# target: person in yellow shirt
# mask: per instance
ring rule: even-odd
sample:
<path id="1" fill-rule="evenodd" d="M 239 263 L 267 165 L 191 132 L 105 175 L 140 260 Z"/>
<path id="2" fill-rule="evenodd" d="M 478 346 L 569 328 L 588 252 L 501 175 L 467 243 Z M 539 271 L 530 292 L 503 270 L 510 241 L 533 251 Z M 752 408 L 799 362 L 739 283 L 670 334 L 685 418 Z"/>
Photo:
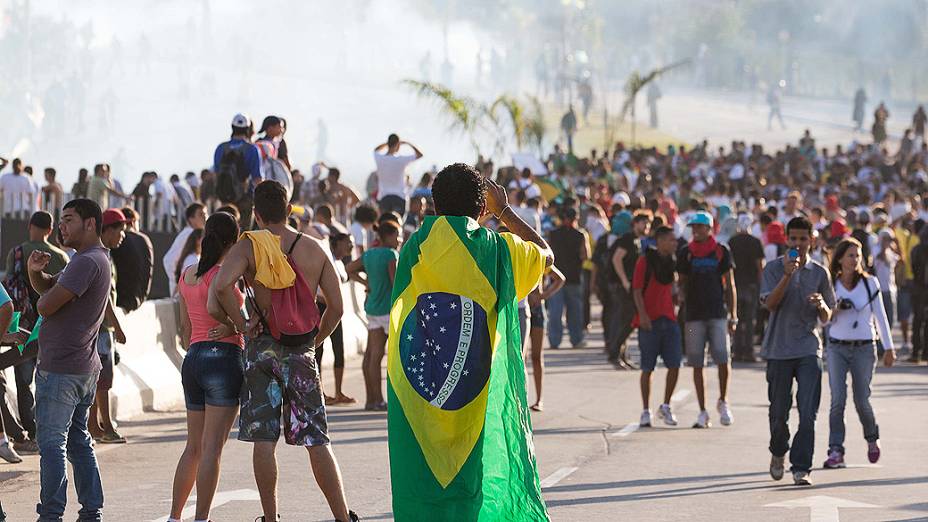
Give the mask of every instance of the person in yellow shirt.
<path id="1" fill-rule="evenodd" d="M 911 215 L 905 215 L 898 223 L 894 229 L 901 257 L 901 262 L 897 264 L 897 316 L 899 320 L 902 337 L 902 348 L 911 347 L 909 333 L 910 318 L 912 314 L 912 281 L 914 276 L 911 258 L 912 249 L 919 244 L 918 234 L 916 233 Z"/>

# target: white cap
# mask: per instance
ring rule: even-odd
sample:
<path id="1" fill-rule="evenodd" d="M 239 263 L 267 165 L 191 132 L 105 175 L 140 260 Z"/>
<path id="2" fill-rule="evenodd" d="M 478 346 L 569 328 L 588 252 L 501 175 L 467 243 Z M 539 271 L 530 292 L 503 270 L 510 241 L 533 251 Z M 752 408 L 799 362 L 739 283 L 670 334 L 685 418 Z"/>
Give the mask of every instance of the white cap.
<path id="1" fill-rule="evenodd" d="M 251 126 L 251 121 L 249 117 L 241 113 L 238 113 L 233 117 L 231 125 L 238 128 L 247 128 Z"/>
<path id="2" fill-rule="evenodd" d="M 625 191 L 621 191 L 614 194 L 612 198 L 612 203 L 614 204 L 619 203 L 626 207 L 630 206 L 631 202 L 629 195 Z"/>

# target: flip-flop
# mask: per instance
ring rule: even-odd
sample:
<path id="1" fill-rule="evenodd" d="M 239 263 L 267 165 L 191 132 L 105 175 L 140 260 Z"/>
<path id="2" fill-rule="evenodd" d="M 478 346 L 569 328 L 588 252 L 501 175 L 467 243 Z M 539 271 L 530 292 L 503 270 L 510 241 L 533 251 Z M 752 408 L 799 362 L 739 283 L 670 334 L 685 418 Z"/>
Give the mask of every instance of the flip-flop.
<path id="1" fill-rule="evenodd" d="M 543 407 L 540 403 L 536 403 L 531 406 L 530 407 L 531 410 L 535 412 L 541 412 L 543 411 Z"/>
<path id="2" fill-rule="evenodd" d="M 347 405 L 356 404 L 357 400 L 354 398 L 342 395 L 343 396 L 335 398 L 335 404 L 340 405 Z"/>

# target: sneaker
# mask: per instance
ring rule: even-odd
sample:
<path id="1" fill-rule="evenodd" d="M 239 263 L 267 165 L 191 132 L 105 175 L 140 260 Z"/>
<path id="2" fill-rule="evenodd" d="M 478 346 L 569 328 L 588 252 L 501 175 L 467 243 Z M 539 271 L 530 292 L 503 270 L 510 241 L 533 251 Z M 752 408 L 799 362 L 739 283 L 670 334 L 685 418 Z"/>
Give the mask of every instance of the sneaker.
<path id="1" fill-rule="evenodd" d="M 19 442 L 14 442 L 12 447 L 15 451 L 21 455 L 37 455 L 39 452 L 39 448 L 36 441 L 29 439 Z"/>
<path id="2" fill-rule="evenodd" d="M 113 431 L 105 434 L 98 441 L 105 444 L 123 444 L 127 443 L 127 439 L 119 434 L 117 431 Z"/>
<path id="3" fill-rule="evenodd" d="M 776 481 L 778 481 L 782 479 L 784 475 L 785 456 L 772 456 L 770 462 L 769 471 L 772 478 Z"/>
<path id="4" fill-rule="evenodd" d="M 812 484 L 810 473 L 806 471 L 794 471 L 793 476 L 794 484 L 798 486 L 811 486 Z"/>
<path id="5" fill-rule="evenodd" d="M 3 442 L 0 446 L 0 458 L 7 461 L 9 463 L 14 464 L 21 463 L 22 459 L 17 453 L 10 445 L 9 442 Z"/>
<path id="6" fill-rule="evenodd" d="M 881 449 L 878 439 L 877 441 L 869 442 L 868 445 L 868 454 L 867 452 L 869 462 L 874 464 L 877 463 L 881 455 Z"/>
<path id="7" fill-rule="evenodd" d="M 699 428 L 699 429 L 711 427 L 711 424 L 708 412 L 706 410 L 702 410 L 699 414 L 696 421 L 693 425 L 693 428 Z"/>
<path id="8" fill-rule="evenodd" d="M 675 417 L 669 404 L 662 404 L 659 408 L 658 417 L 662 419 L 665 424 L 669 426 L 676 426 L 678 423 Z"/>
<path id="9" fill-rule="evenodd" d="M 717 403 L 717 409 L 720 415 L 720 421 L 722 425 L 727 426 L 731 425 L 733 422 L 733 417 L 730 409 L 727 402 L 720 399 Z"/>
<path id="10" fill-rule="evenodd" d="M 582 349 L 586 348 L 586 342 L 585 340 L 581 340 L 581 341 L 577 343 L 572 345 L 573 350 L 574 349 Z"/>
<path id="11" fill-rule="evenodd" d="M 349 511 L 349 520 L 345 522 L 358 522 L 361 520 L 360 519 L 356 513 L 352 511 Z M 336 522 L 343 522 L 340 520 L 336 520 Z"/>
<path id="12" fill-rule="evenodd" d="M 829 450 L 827 459 L 824 464 L 824 468 L 829 469 L 834 469 L 845 468 L 846 466 L 843 453 L 839 449 L 835 448 Z"/>
<path id="13" fill-rule="evenodd" d="M 264 515 L 257 517 L 255 520 L 255 522 L 266 522 L 266 519 Z M 277 514 L 276 519 L 278 521 L 282 520 L 280 514 Z"/>
<path id="14" fill-rule="evenodd" d="M 651 419 L 651 413 L 650 409 L 646 409 L 642 411 L 639 422 L 639 427 L 651 427 L 652 424 Z"/>

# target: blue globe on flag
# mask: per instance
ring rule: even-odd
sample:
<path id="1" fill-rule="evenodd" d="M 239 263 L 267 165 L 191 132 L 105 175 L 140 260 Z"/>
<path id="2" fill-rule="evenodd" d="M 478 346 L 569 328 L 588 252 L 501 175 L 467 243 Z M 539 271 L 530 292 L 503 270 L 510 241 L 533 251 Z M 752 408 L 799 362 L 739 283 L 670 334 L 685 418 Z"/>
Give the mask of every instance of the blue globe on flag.
<path id="1" fill-rule="evenodd" d="M 401 358 L 406 376 L 415 391 L 432 405 L 445 410 L 457 410 L 472 401 L 484 388 L 488 379 L 492 355 L 486 312 L 474 301 L 466 297 L 447 293 L 437 292 L 424 294 L 418 297 L 415 309 L 409 314 L 401 330 Z"/>

